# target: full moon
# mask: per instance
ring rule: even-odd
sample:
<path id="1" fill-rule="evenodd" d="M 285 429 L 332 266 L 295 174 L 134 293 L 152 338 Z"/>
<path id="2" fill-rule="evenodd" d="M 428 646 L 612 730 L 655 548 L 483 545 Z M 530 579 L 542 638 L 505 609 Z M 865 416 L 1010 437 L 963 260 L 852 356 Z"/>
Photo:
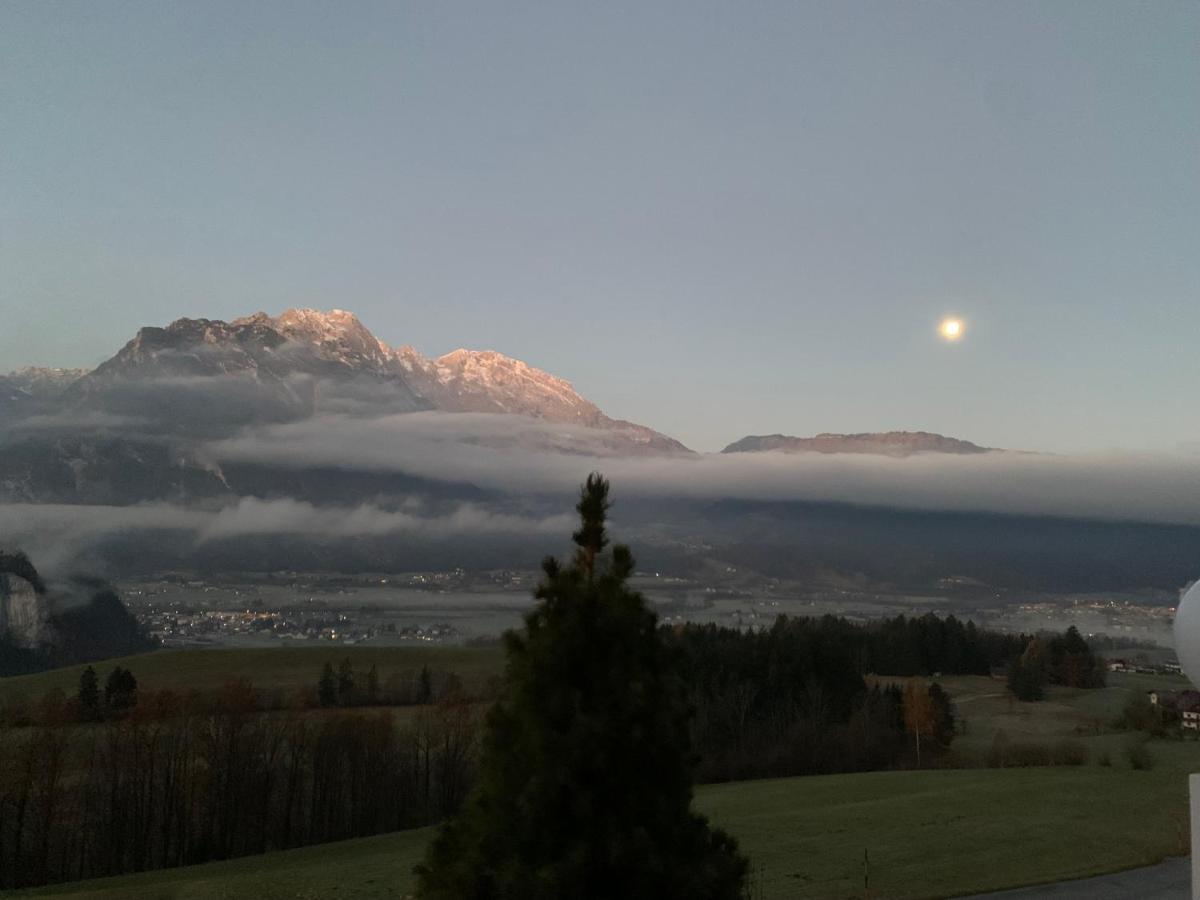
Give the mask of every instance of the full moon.
<path id="1" fill-rule="evenodd" d="M 943 320 L 938 327 L 938 331 L 943 338 L 948 341 L 957 341 L 965 331 L 964 324 L 960 319 L 951 317 Z"/>
<path id="2" fill-rule="evenodd" d="M 1174 642 L 1177 655 L 1184 672 L 1195 685 L 1200 683 L 1200 581 L 1196 581 L 1179 602 L 1174 622 Z"/>

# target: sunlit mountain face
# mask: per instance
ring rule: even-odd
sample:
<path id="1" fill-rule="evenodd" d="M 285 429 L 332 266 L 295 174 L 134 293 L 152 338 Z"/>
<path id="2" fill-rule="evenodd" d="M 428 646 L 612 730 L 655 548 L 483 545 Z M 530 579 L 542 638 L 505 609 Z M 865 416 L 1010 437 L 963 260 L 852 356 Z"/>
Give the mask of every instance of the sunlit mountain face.
<path id="1" fill-rule="evenodd" d="M 63 393 L 63 401 L 116 412 L 168 419 L 181 426 L 195 422 L 196 407 L 201 407 L 201 421 L 217 425 L 296 420 L 322 413 L 373 414 L 422 410 L 511 414 L 606 431 L 632 451 L 687 452 L 683 445 L 650 429 L 610 418 L 574 390 L 569 382 L 498 352 L 460 349 L 439 358 L 428 358 L 410 346 L 392 347 L 375 337 L 351 312 L 292 309 L 275 318 L 262 313 L 229 322 L 183 318 L 164 328 L 145 328 L 116 355 L 89 373 L 79 373 Z"/>
<path id="2" fill-rule="evenodd" d="M 434 360 L 409 347 L 392 348 L 372 335 L 353 314 L 342 311 L 289 310 L 275 318 L 262 313 L 229 322 L 183 318 L 164 328 L 146 327 L 96 370 L 28 370 L 0 378 L 0 406 L 5 414 L 0 451 L 0 497 L 10 501 L 98 502 L 113 503 L 192 499 L 226 493 L 230 483 L 206 443 L 258 427 L 340 417 L 360 419 L 420 412 L 467 413 L 520 417 L 528 421 L 520 436 L 528 447 L 591 454 L 688 454 L 684 445 L 649 428 L 609 417 L 562 379 L 494 351 L 457 350 Z"/>

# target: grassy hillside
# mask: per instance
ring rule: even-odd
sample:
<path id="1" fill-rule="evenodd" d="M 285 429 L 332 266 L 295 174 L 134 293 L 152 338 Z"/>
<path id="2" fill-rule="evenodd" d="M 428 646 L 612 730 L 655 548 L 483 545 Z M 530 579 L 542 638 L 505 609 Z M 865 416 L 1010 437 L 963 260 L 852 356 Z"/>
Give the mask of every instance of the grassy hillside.
<path id="1" fill-rule="evenodd" d="M 315 685 L 323 664 L 349 657 L 357 671 L 364 671 L 377 664 L 382 679 L 391 673 L 429 666 L 432 670 L 457 673 L 469 690 L 482 687 L 491 676 L 501 673 L 504 655 L 501 646 L 470 647 L 428 644 L 396 647 L 317 645 L 252 648 L 163 650 L 94 664 L 102 683 L 108 672 L 118 665 L 133 671 L 143 689 L 202 690 L 217 688 L 232 677 L 246 677 L 262 690 L 290 690 Z M 41 673 L 0 679 L 0 703 L 17 696 L 34 700 L 56 687 L 70 695 L 77 691 L 79 676 L 85 666 L 80 665 Z"/>
<path id="2" fill-rule="evenodd" d="M 1111 750 L 1126 738 L 1110 734 L 1112 721 L 1119 715 L 1131 693 L 1144 693 L 1149 690 L 1178 691 L 1190 688 L 1190 682 L 1181 675 L 1142 675 L 1130 673 L 1109 673 L 1107 688 L 1090 690 L 1049 686 L 1045 702 L 1019 703 L 1007 693 L 1004 682 L 981 676 L 954 676 L 938 679 L 952 697 L 965 730 L 954 741 L 954 751 L 965 756 L 985 754 L 1000 731 L 1011 741 L 1052 741 L 1065 738 L 1081 740 L 1095 751 L 1105 747 Z"/>
<path id="3" fill-rule="evenodd" d="M 737 836 L 751 856 L 766 898 L 863 898 L 864 852 L 869 856 L 872 898 L 950 897 L 1027 884 L 1089 876 L 1152 863 L 1187 851 L 1187 773 L 1200 765 L 1200 745 L 1175 743 L 1155 745 L 1158 766 L 1150 771 L 1133 771 L 1119 761 L 1116 767 L 889 772 L 727 784 L 702 789 L 698 805 Z"/>
<path id="4" fill-rule="evenodd" d="M 697 806 L 737 836 L 751 857 L 763 898 L 862 898 L 865 850 L 869 854 L 872 898 L 940 898 L 1031 883 L 1087 876 L 1146 864 L 1186 851 L 1186 774 L 1200 765 L 1200 744 L 1154 744 L 1157 765 L 1152 771 L 1132 771 L 1126 766 L 1059 769 L 893 772 L 759 781 L 710 786 L 698 790 Z M 15 894 L 93 900 L 168 898 L 353 898 L 357 900 L 404 896 L 412 887 L 411 871 L 432 831 L 425 829 L 178 870 L 152 873 Z"/>
<path id="5" fill-rule="evenodd" d="M 264 900 L 322 900 L 326 898 L 352 898 L 356 900 L 379 900 L 406 896 L 412 888 L 411 870 L 420 860 L 434 829 L 421 829 L 172 870 L 168 870 L 12 893 L 7 896 L 71 898 L 75 900 Z"/>

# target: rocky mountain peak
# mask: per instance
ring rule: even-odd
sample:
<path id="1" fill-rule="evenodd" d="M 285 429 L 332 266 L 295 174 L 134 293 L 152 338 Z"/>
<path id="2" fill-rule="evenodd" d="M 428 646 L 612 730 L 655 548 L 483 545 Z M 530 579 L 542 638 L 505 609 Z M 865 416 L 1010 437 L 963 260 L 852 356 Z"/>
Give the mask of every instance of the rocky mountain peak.
<path id="1" fill-rule="evenodd" d="M 491 350 L 475 351 L 460 348 L 435 360 L 438 389 L 445 401 L 463 411 L 515 413 L 553 420 L 594 426 L 599 424 L 604 416 L 597 407 L 579 395 L 569 382 L 521 361 Z"/>
<path id="2" fill-rule="evenodd" d="M 325 312 L 309 308 L 292 308 L 269 320 L 277 330 L 290 337 L 304 337 L 321 342 L 330 341 L 348 341 L 368 343 L 378 346 L 384 346 L 362 323 L 354 314 L 344 310 L 334 309 Z"/>
<path id="3" fill-rule="evenodd" d="M 254 423 L 292 421 L 322 412 L 340 412 L 356 415 L 391 414 L 424 410 L 522 415 L 547 421 L 607 430 L 617 446 L 643 451 L 686 451 L 680 444 L 647 428 L 608 418 L 563 379 L 493 350 L 458 349 L 433 361 L 407 345 L 395 349 L 373 335 L 352 312 L 293 307 L 274 317 L 262 311 L 230 321 L 183 317 L 164 327 L 145 327 L 113 357 L 72 385 L 67 401 L 158 422 L 174 432 L 215 431 Z M 0 383 L 0 403 L 6 409 L 29 408 L 26 392 Z"/>
<path id="4" fill-rule="evenodd" d="M 355 368 L 364 368 L 379 372 L 390 369 L 396 358 L 395 352 L 371 333 L 353 313 L 338 309 L 323 311 L 307 308 L 291 308 L 274 318 L 261 312 L 247 318 L 235 320 L 232 324 L 236 327 L 268 328 L 289 341 L 332 362 Z"/>
<path id="5" fill-rule="evenodd" d="M 492 350 L 476 351 L 460 348 L 435 360 L 440 375 L 446 379 L 460 379 L 493 383 L 517 381 L 522 382 L 535 389 L 551 389 L 560 394 L 569 394 L 579 399 L 570 382 L 516 359 Z"/>

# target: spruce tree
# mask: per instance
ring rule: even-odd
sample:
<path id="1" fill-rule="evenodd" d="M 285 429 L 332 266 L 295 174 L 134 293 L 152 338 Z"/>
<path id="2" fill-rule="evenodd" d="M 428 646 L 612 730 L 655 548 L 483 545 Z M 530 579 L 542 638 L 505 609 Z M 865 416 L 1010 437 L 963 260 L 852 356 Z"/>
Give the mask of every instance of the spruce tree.
<path id="1" fill-rule="evenodd" d="M 345 657 L 339 665 L 337 680 L 338 701 L 343 705 L 350 705 L 354 699 L 355 687 L 355 675 L 350 659 Z"/>
<path id="2" fill-rule="evenodd" d="M 1035 637 L 1030 640 L 1021 656 L 1010 665 L 1008 679 L 1008 687 L 1018 700 L 1030 702 L 1043 700 L 1045 696 L 1046 668 L 1047 668 L 1046 651 L 1040 639 Z"/>
<path id="3" fill-rule="evenodd" d="M 418 870 L 421 897 L 461 900 L 580 898 L 638 898 L 712 900 L 741 897 L 747 866 L 733 839 L 692 811 L 692 758 L 689 735 L 690 712 L 674 661 L 643 598 L 626 584 L 635 564 L 628 548 L 620 545 L 604 556 L 608 484 L 599 474 L 588 477 L 578 507 L 582 526 L 573 536 L 578 548 L 569 567 L 547 558 L 535 609 L 526 616 L 524 629 L 506 634 L 505 693 L 489 713 L 477 787 L 460 816 L 445 825 Z"/>
<path id="4" fill-rule="evenodd" d="M 93 667 L 89 665 L 81 674 L 78 689 L 77 700 L 81 717 L 91 719 L 98 716 L 100 705 L 100 693 L 98 677 Z"/>
<path id="5" fill-rule="evenodd" d="M 433 697 L 432 675 L 428 665 L 423 665 L 419 675 L 416 699 L 417 704 L 422 705 L 432 703 Z"/>
<path id="6" fill-rule="evenodd" d="M 338 684 L 331 663 L 326 662 L 318 682 L 318 699 L 321 706 L 329 707 L 336 706 L 338 699 Z"/>
<path id="7" fill-rule="evenodd" d="M 374 705 L 379 701 L 379 688 L 380 684 L 379 680 L 379 676 L 376 663 L 372 665 L 367 675 L 367 700 L 369 704 Z"/>
<path id="8" fill-rule="evenodd" d="M 106 706 L 111 710 L 118 711 L 133 708 L 137 703 L 137 680 L 131 671 L 120 667 L 115 667 L 106 681 L 104 692 Z"/>

